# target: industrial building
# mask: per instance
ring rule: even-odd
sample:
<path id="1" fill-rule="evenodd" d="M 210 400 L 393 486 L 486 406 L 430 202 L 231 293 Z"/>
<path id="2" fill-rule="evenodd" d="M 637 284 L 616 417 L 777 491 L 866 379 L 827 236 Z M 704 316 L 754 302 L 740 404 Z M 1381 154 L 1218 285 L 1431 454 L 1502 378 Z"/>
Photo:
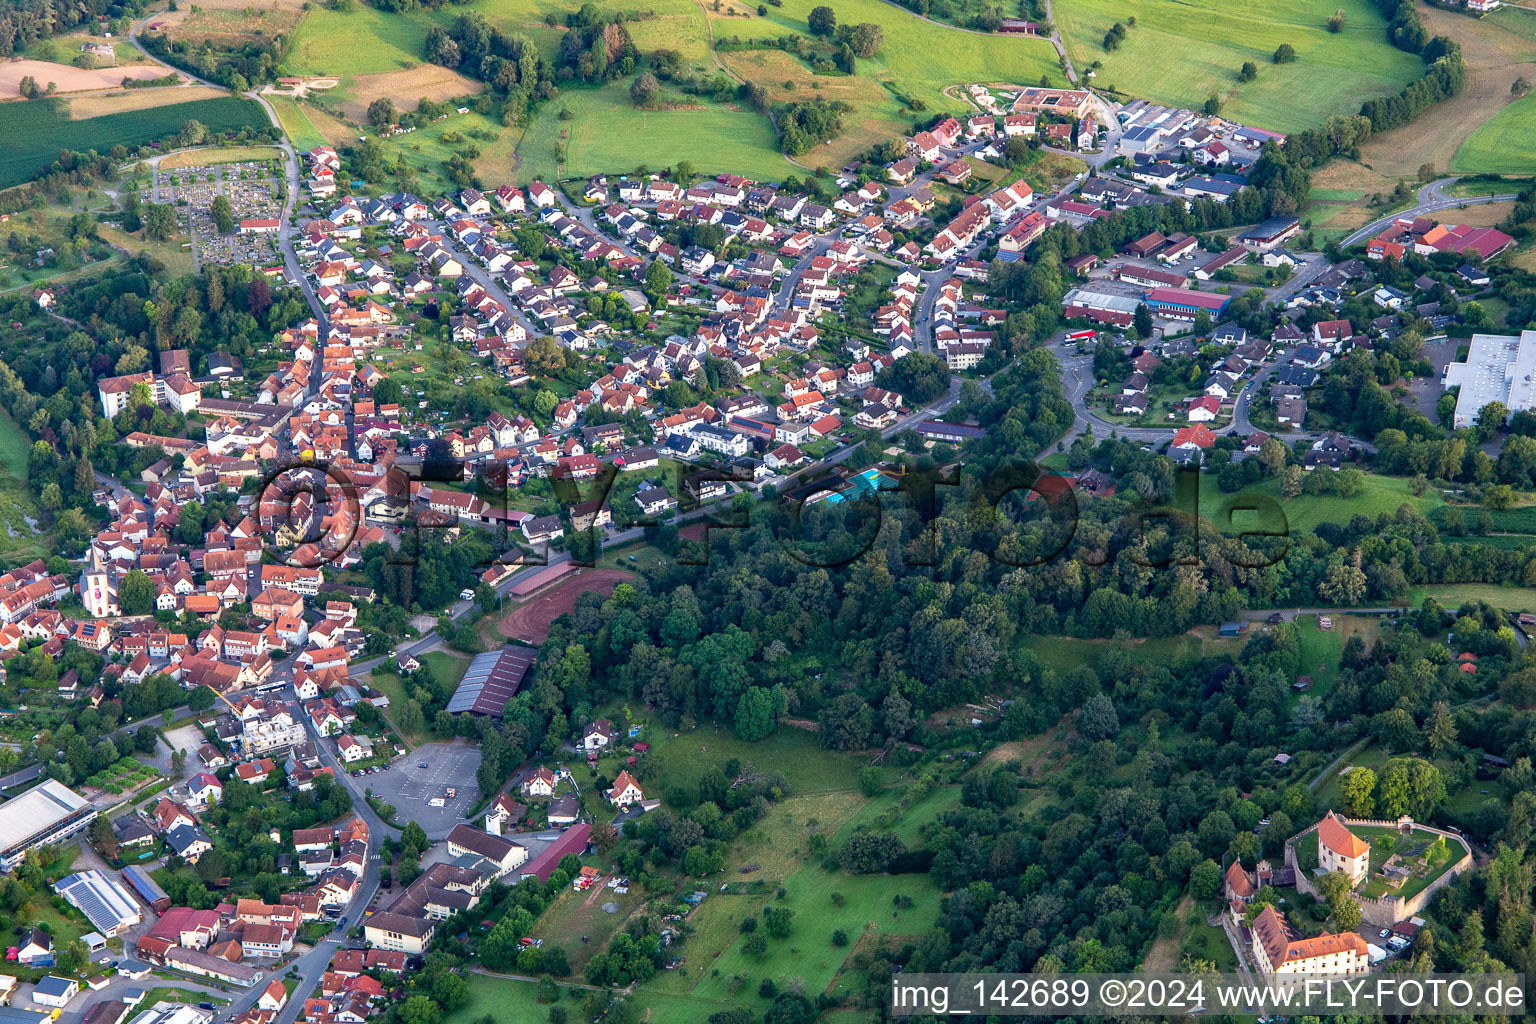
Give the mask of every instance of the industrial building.
<path id="1" fill-rule="evenodd" d="M 1452 425 L 1458 429 L 1474 425 L 1482 408 L 1492 402 L 1502 402 L 1511 414 L 1536 407 L 1536 331 L 1525 330 L 1519 336 L 1478 334 L 1472 336 L 1466 361 L 1447 363 L 1443 378 L 1445 387 L 1460 387 Z"/>
<path id="2" fill-rule="evenodd" d="M 1132 324 L 1137 306 L 1141 304 L 1138 298 L 1118 293 L 1106 292 L 1088 288 L 1078 288 L 1070 291 L 1063 299 L 1064 315 L 1069 319 L 1085 318 L 1098 323 L 1108 323 L 1124 327 Z"/>
<path id="3" fill-rule="evenodd" d="M 117 937 L 143 919 L 138 904 L 121 884 L 98 870 L 93 869 L 68 875 L 54 884 L 55 891 L 84 914 L 96 930 L 106 937 Z"/>
<path id="4" fill-rule="evenodd" d="M 47 780 L 0 806 L 0 871 L 9 872 L 21 863 L 27 851 L 38 846 L 62 843 L 83 830 L 98 813 L 89 801 L 54 779 Z"/>
<path id="5" fill-rule="evenodd" d="M 1159 287 L 1147 292 L 1146 303 L 1156 315 L 1168 318 L 1194 320 L 1200 311 L 1206 311 L 1214 318 L 1221 316 L 1229 305 L 1231 296 L 1226 294 L 1201 292 L 1180 288 L 1165 288 Z"/>

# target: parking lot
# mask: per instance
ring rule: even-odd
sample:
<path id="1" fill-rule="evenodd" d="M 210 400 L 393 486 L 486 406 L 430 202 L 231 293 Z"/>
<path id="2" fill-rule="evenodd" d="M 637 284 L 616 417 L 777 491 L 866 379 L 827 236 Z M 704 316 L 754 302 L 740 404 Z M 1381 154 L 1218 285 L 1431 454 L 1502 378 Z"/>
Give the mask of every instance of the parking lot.
<path id="1" fill-rule="evenodd" d="M 454 826 L 462 821 L 477 801 L 478 793 L 475 777 L 480 761 L 479 747 L 461 743 L 429 743 L 417 748 L 388 771 L 378 772 L 367 777 L 367 783 L 379 797 L 395 806 L 400 821 L 418 821 L 431 839 L 443 839 Z M 430 800 L 443 799 L 443 806 L 432 806 Z M 452 798 L 447 797 L 448 788 L 456 790 Z"/>

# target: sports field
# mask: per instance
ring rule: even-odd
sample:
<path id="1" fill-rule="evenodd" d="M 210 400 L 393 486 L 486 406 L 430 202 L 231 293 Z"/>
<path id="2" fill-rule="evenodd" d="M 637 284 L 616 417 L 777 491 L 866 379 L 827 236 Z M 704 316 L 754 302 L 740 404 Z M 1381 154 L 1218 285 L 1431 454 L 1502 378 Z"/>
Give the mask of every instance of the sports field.
<path id="1" fill-rule="evenodd" d="M 67 101 L 56 99 L 0 104 L 0 137 L 8 141 L 0 153 L 0 187 L 8 187 L 28 180 L 66 149 L 106 151 L 118 144 L 132 146 L 147 143 L 179 130 L 189 120 L 197 120 L 214 132 L 234 131 L 250 125 L 268 124 L 265 113 L 254 100 L 226 97 L 114 114 L 79 121 L 69 120 Z"/>
<path id="2" fill-rule="evenodd" d="M 633 578 L 629 572 L 601 569 L 590 569 L 530 598 L 507 613 L 498 625 L 501 635 L 521 640 L 529 644 L 538 645 L 548 638 L 551 626 L 555 619 L 574 610 L 577 598 L 585 593 L 596 591 L 607 597 L 617 584 Z"/>
<path id="3" fill-rule="evenodd" d="M 1198 110 L 1214 92 L 1223 98 L 1223 116 L 1280 132 L 1319 126 L 1329 114 L 1354 113 L 1365 99 L 1395 92 L 1422 73 L 1422 61 L 1388 44 L 1382 18 L 1366 0 L 1297 0 L 1282 5 L 1247 0 L 1183 0 L 1060 0 L 1052 8 L 1075 66 L 1085 70 L 1093 61 L 1103 61 L 1094 83 L 1130 94 Z M 1116 51 L 1106 53 L 1101 42 L 1114 22 L 1137 19 Z M 1270 60 L 1280 44 L 1289 42 L 1297 51 L 1297 62 L 1276 66 Z M 1343 9 L 1348 20 L 1340 34 L 1328 33 L 1326 23 L 1336 9 Z M 1259 65 L 1258 79 L 1243 85 L 1236 80 L 1245 60 Z"/>

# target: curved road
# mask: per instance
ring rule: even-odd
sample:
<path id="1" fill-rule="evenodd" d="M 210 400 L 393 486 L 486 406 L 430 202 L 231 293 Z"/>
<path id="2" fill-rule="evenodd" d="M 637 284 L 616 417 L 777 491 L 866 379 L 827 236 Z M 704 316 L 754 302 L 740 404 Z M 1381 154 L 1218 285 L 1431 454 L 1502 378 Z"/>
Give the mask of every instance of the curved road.
<path id="1" fill-rule="evenodd" d="M 147 23 L 163 15 L 165 11 L 159 11 L 146 16 L 131 25 L 128 37 L 130 43 L 142 53 L 148 60 L 182 76 L 187 81 L 182 84 L 183 87 L 195 84 L 217 89 L 225 89 L 226 87 L 204 79 L 188 71 L 170 64 L 151 53 L 139 42 L 140 32 Z"/>
<path id="2" fill-rule="evenodd" d="M 1438 179 L 1421 187 L 1418 192 L 1418 203 L 1414 207 L 1378 218 L 1345 238 L 1339 245 L 1345 249 L 1369 239 L 1398 218 L 1419 216 L 1461 207 L 1496 202 L 1509 202 L 1518 198 L 1516 194 L 1503 194 L 1460 198 L 1445 195 L 1444 189 L 1458 181 L 1457 177 Z"/>
<path id="3" fill-rule="evenodd" d="M 1061 440 L 1068 445 L 1081 433 L 1090 433 L 1096 440 L 1113 436 L 1156 444 L 1170 440 L 1185 423 L 1153 427 L 1129 426 L 1104 419 L 1088 405 L 1088 397 L 1095 384 L 1091 355 L 1079 355 L 1068 349 L 1064 333 L 1049 346 L 1060 366 L 1064 395 L 1072 405 L 1076 418 L 1074 426 Z M 1270 364 L 1248 381 L 1239 393 L 1232 420 L 1224 426 L 1213 430 L 1215 434 L 1245 436 L 1256 431 L 1248 416 L 1249 405 L 1272 372 L 1289 360 L 1281 358 Z M 1318 440 L 1322 435 L 1322 431 L 1298 431 L 1270 434 L 1290 445 L 1302 440 Z M 1358 438 L 1348 438 L 1366 452 L 1375 452 L 1374 445 Z"/>

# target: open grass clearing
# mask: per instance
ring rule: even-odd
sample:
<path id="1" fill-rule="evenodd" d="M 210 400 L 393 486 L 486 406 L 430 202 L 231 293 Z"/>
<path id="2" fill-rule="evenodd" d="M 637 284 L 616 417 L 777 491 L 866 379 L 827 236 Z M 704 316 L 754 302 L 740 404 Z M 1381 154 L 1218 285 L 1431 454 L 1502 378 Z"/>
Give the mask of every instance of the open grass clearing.
<path id="1" fill-rule="evenodd" d="M 39 512 L 25 484 L 29 445 L 26 434 L 6 411 L 0 410 L 0 562 L 8 566 L 19 565 L 53 553 L 52 537 L 38 528 L 37 519 Z"/>
<path id="2" fill-rule="evenodd" d="M 464 114 L 453 114 L 418 130 L 401 135 L 377 137 L 376 141 L 386 153 L 386 163 L 392 166 L 400 155 L 415 169 L 419 179 L 418 188 L 430 194 L 445 194 L 455 192 L 458 187 L 445 176 L 445 165 L 455 154 L 465 154 L 470 147 L 479 148 L 491 145 L 506 129 L 495 120 L 472 111 Z M 329 138 L 332 130 L 322 126 L 321 116 L 326 112 L 316 110 L 311 116 L 312 123 Z M 332 115 L 330 119 L 353 139 L 359 134 Z"/>
<path id="3" fill-rule="evenodd" d="M 81 32 L 41 39 L 25 48 L 23 55 L 30 58 L 59 63 L 69 63 L 82 52 L 82 47 L 87 44 L 111 45 L 114 56 L 114 64 L 98 66 L 109 68 L 149 63 L 149 58 L 127 39 L 110 39 Z"/>
<path id="4" fill-rule="evenodd" d="M 293 36 L 291 48 L 282 65 L 282 70 L 290 75 L 305 76 L 361 75 L 408 69 L 422 62 L 424 40 L 429 29 L 436 24 L 447 26 L 462 7 L 436 12 L 387 13 L 368 5 L 354 5 L 351 10 L 343 12 L 317 6 L 308 13 Z"/>
<path id="5" fill-rule="evenodd" d="M 1513 101 L 1485 122 L 1467 138 L 1455 155 L 1451 169 L 1460 171 L 1509 174 L 1536 174 L 1536 147 L 1530 146 L 1530 140 L 1536 137 L 1536 94 Z"/>
<path id="6" fill-rule="evenodd" d="M 1340 779 L 1353 767 L 1364 767 L 1378 772 L 1391 756 L 1382 746 L 1371 743 L 1349 757 L 1343 759 L 1317 788 L 1316 806 L 1320 817 L 1322 810 L 1331 808 L 1340 813 L 1345 811 L 1340 791 Z M 1312 855 L 1315 863 L 1315 843 Z M 1307 867 L 1304 857 L 1302 867 Z"/>
<path id="7" fill-rule="evenodd" d="M 487 181 L 556 176 L 556 148 L 564 143 L 567 153 L 560 170 L 570 178 L 689 160 L 701 171 L 733 171 L 772 180 L 791 172 L 767 118 L 755 112 L 688 97 L 682 109 L 635 111 L 623 81 L 597 87 L 569 86 L 553 101 L 543 105 L 525 137 L 508 128 L 482 149 L 475 166 Z M 859 74 L 851 79 L 816 76 L 798 60 L 778 51 L 726 50 L 720 56 L 725 66 L 775 87 L 794 80 L 800 97 L 814 95 L 813 80 L 856 95 L 841 136 L 804 163 L 836 165 L 878 141 L 908 129 L 912 116 L 903 98 L 920 98 L 929 110 L 965 110 L 965 103 L 942 90 L 964 80 L 995 80 L 1001 67 L 1019 81 L 1037 82 L 1042 75 L 1059 75 L 1048 41 L 959 32 L 926 22 L 879 0 L 850 0 L 838 10 L 842 21 L 876 21 L 885 28 L 885 46 L 876 58 L 859 61 Z M 551 55 L 563 30 L 545 24 L 547 14 L 562 15 L 576 5 L 532 0 L 484 0 L 467 6 L 390 15 L 364 6 L 344 12 L 313 8 L 298 28 L 282 70 L 290 74 L 354 76 L 343 85 L 349 114 L 366 105 L 357 87 L 358 78 L 415 69 L 421 62 L 423 41 L 430 27 L 446 24 L 467 8 L 481 14 L 502 31 L 526 33 Z M 808 30 L 809 0 L 788 0 L 764 17 L 742 17 L 753 9 L 734 4 L 715 11 L 688 0 L 656 0 L 628 29 L 642 53 L 663 46 L 679 51 L 693 68 L 710 74 L 716 66 L 709 35 L 764 39 Z M 392 98 L 408 106 L 421 93 L 402 86 Z"/>
<path id="8" fill-rule="evenodd" d="M 1321 629 L 1318 616 L 1298 616 L 1296 623 L 1300 651 L 1298 675 L 1310 676 L 1311 685 L 1304 695 L 1322 698 L 1336 683 L 1343 647 L 1348 637 L 1359 631 L 1368 648 L 1379 630 L 1379 619 L 1361 619 L 1351 616 L 1329 616 L 1333 627 L 1329 630 Z M 1359 624 L 1372 623 L 1374 628 L 1366 628 Z"/>
<path id="9" fill-rule="evenodd" d="M 1536 611 L 1536 588 L 1527 588 L 1477 583 L 1430 585 L 1414 591 L 1413 603 L 1417 604 L 1425 596 L 1432 596 L 1444 606 L 1454 608 L 1468 602 L 1483 601 L 1491 606 L 1513 612 Z"/>
<path id="10" fill-rule="evenodd" d="M 645 111 L 635 109 L 623 82 L 613 82 L 602 86 L 570 89 L 540 108 L 518 149 L 517 181 L 525 184 L 537 178 L 586 177 L 599 173 L 630 171 L 641 165 L 659 169 L 686 159 L 700 172 L 710 174 L 729 171 L 764 180 L 778 180 L 797 170 L 779 153 L 777 139 L 767 118 L 751 111 L 706 101 L 685 109 Z M 557 148 L 565 146 L 565 162 L 557 165 Z"/>
<path id="11" fill-rule="evenodd" d="M 692 995 L 719 1000 L 735 998 L 760 1011 L 768 1003 L 755 995 L 762 978 L 770 978 L 779 985 L 798 977 L 811 996 L 825 991 L 855 943 L 868 932 L 883 935 L 921 935 L 937 923 L 940 892 L 927 875 L 854 875 L 843 872 L 828 872 L 812 864 L 795 872 L 784 885 L 788 896 L 781 904 L 794 910 L 793 931 L 787 939 L 768 939 L 768 953 L 760 960 L 744 953 L 745 937 L 737 937 L 692 990 Z M 846 947 L 833 946 L 830 938 L 835 930 L 844 931 L 850 943 Z M 912 907 L 895 908 L 893 898 L 899 895 L 912 899 Z"/>
<path id="12" fill-rule="evenodd" d="M 475 974 L 469 977 L 469 1000 L 463 1005 L 445 1018 L 445 1024 L 469 1024 L 489 1015 L 500 1024 L 548 1024 L 550 1007 L 536 1003 L 536 982 Z M 562 995 L 569 993 L 571 999 L 562 1002 L 571 1010 L 573 1018 L 579 1019 L 580 997 L 585 993 L 562 989 Z"/>
<path id="13" fill-rule="evenodd" d="M 663 766 L 655 774 L 671 783 L 694 791 L 705 772 L 712 768 L 722 768 L 733 759 L 767 773 L 783 771 L 793 794 L 816 794 L 856 789 L 857 775 L 865 761 L 855 755 L 821 749 L 814 732 L 786 727 L 766 739 L 753 743 L 740 740 L 729 730 L 704 725 L 689 732 L 674 732 L 658 727 L 647 729 L 640 737 L 651 744 L 650 759 L 654 765 L 659 759 Z"/>
<path id="14" fill-rule="evenodd" d="M 437 681 L 443 685 L 457 686 L 467 669 L 470 659 L 467 655 L 453 654 L 443 651 L 433 651 L 422 656 L 420 660 L 432 670 Z"/>
<path id="15" fill-rule="evenodd" d="M 263 44 L 291 37 L 309 5 L 302 0 L 263 0 L 258 5 L 242 0 L 200 0 L 197 4 L 190 6 L 185 15 L 168 25 L 166 33 L 169 38 L 196 46 L 208 42 L 217 49 L 237 50 L 247 44 Z"/>
<path id="16" fill-rule="evenodd" d="M 798 59 L 780 50 L 724 51 L 721 56 L 732 72 L 742 78 L 763 84 L 774 104 L 814 98 L 846 103 L 853 109 L 843 114 L 843 129 L 836 137 L 796 158 L 799 162 L 812 166 L 840 167 L 884 139 L 910 129 L 911 116 L 903 118 L 898 115 L 899 106 L 889 91 L 877 80 L 867 75 L 816 75 Z"/>
<path id="17" fill-rule="evenodd" d="M 97 231 L 104 240 L 132 254 L 148 252 L 165 265 L 170 276 L 174 278 L 193 273 L 195 269 L 195 264 L 190 248 L 189 236 L 181 231 L 165 241 L 147 241 L 138 235 L 131 235 L 117 228 L 100 225 Z M 184 227 L 184 220 L 179 221 Z"/>
<path id="18" fill-rule="evenodd" d="M 1260 528 L 1269 529 L 1283 527 L 1292 535 L 1312 531 L 1323 522 L 1346 523 L 1357 513 L 1372 518 L 1382 513 L 1395 514 L 1404 503 L 1427 515 L 1444 500 L 1437 492 L 1427 491 L 1421 496 L 1414 496 L 1407 479 L 1366 474 L 1360 492 L 1348 498 L 1325 494 L 1317 495 L 1302 494 L 1290 499 L 1281 499 L 1277 480 L 1266 480 L 1232 495 L 1220 491 L 1213 476 L 1201 474 L 1199 513 L 1227 533 L 1240 533 Z M 1228 512 L 1249 498 L 1267 498 L 1278 503 L 1285 520 L 1280 522 L 1271 514 Z"/>
<path id="19" fill-rule="evenodd" d="M 1075 64 L 1081 69 L 1096 60 L 1103 62 L 1094 82 L 1127 94 L 1198 110 L 1213 93 L 1223 98 L 1223 115 L 1248 124 L 1286 132 L 1320 126 L 1330 114 L 1353 114 L 1367 98 L 1393 94 L 1422 73 L 1422 61 L 1389 45 L 1382 16 L 1365 0 L 1303 0 L 1278 6 L 1251 1 L 1193 0 L 1175 5 L 1154 0 L 1064 0 L 1054 6 L 1054 15 Z M 1137 21 L 1114 52 L 1105 52 L 1101 41 L 1116 21 L 1126 22 L 1134 15 Z M 1283 65 L 1272 64 L 1273 52 L 1284 42 L 1296 48 L 1297 61 Z M 1336 9 L 1343 9 L 1348 20 L 1341 33 L 1329 33 L 1325 25 Z M 1259 66 L 1257 80 L 1240 85 L 1237 74 L 1246 60 Z"/>
<path id="20" fill-rule="evenodd" d="M 612 937 L 620 931 L 629 917 L 646 903 L 643 889 L 637 885 L 632 886 L 626 895 L 618 895 L 604 884 L 583 892 L 568 888 L 558 896 L 539 918 L 531 932 L 531 937 L 544 940 L 546 946 L 561 945 L 566 949 L 573 975 L 579 976 L 592 956 L 606 949 Z M 617 905 L 618 909 L 611 914 L 605 910 L 604 905 Z"/>
<path id="21" fill-rule="evenodd" d="M 1165 935 L 1160 931 L 1143 959 L 1141 966 L 1144 973 L 1172 973 L 1178 965 L 1181 948 L 1192 927 L 1191 919 L 1198 922 L 1200 917 L 1192 896 L 1186 894 L 1176 908 L 1170 912 L 1180 920 L 1180 928 L 1171 934 Z"/>
<path id="22" fill-rule="evenodd" d="M 1162 664 L 1177 665 L 1192 660 L 1224 654 L 1237 654 L 1245 641 L 1237 638 L 1220 638 L 1213 627 L 1198 627 L 1180 636 L 1130 639 L 1123 644 L 1140 659 Z M 1117 641 L 1059 636 L 1036 636 L 1028 639 L 1024 645 L 1044 667 L 1060 672 L 1066 672 L 1081 665 L 1094 665 L 1101 654 L 1112 645 L 1121 646 Z"/>
<path id="23" fill-rule="evenodd" d="M 910 846 L 921 846 L 921 828 L 960 805 L 961 794 L 960 786 L 935 786 L 924 796 L 902 810 L 901 804 L 906 788 L 905 784 L 897 783 L 863 804 L 853 816 L 845 821 L 831 841 L 834 848 L 863 826 L 882 832 L 892 832 Z"/>
<path id="24" fill-rule="evenodd" d="M 875 58 L 857 61 L 857 74 L 875 79 L 897 94 L 922 100 L 928 109 L 921 117 L 945 110 L 958 113 L 972 109 L 968 103 L 943 91 L 960 83 L 1004 80 L 1034 84 L 1047 75 L 1058 85 L 1066 85 L 1053 49 L 1047 39 L 963 32 L 925 21 L 903 9 L 879 0 L 842 0 L 835 6 L 839 23 L 873 22 L 882 25 L 885 43 Z M 736 36 L 746 39 L 774 39 L 790 31 L 809 35 L 807 17 L 820 0 L 784 0 L 783 6 L 768 6 L 766 17 L 742 18 L 717 14 L 706 4 L 717 39 Z M 722 53 L 728 64 L 736 54 Z M 898 100 L 890 109 L 900 111 Z"/>
<path id="25" fill-rule="evenodd" d="M 353 121 L 366 121 L 368 106 L 377 99 L 386 98 L 393 100 L 400 109 L 414 110 L 422 99 L 438 102 L 481 93 L 486 88 L 483 83 L 436 64 L 422 63 L 411 68 L 372 74 L 355 75 L 346 86 L 347 99 L 340 104 L 340 111 Z"/>

